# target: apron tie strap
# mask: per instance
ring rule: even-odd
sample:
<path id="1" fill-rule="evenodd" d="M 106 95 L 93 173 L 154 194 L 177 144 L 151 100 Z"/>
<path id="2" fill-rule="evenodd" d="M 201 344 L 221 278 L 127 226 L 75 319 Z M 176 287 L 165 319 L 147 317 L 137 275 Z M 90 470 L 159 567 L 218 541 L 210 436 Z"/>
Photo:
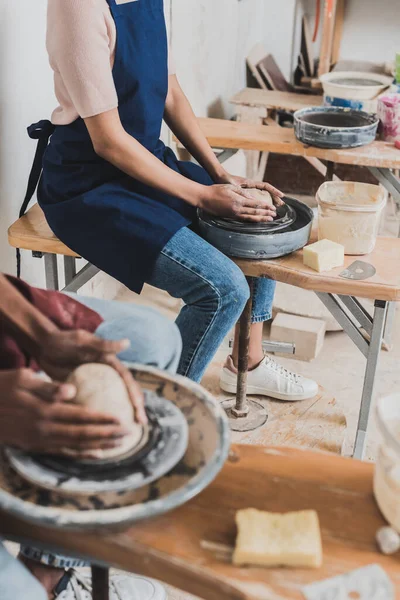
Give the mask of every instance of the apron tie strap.
<path id="1" fill-rule="evenodd" d="M 36 191 L 42 170 L 42 165 L 44 153 L 48 145 L 50 136 L 54 133 L 55 127 L 49 120 L 42 120 L 37 123 L 31 125 L 27 129 L 29 137 L 38 141 L 32 168 L 29 176 L 26 194 L 19 213 L 19 219 L 24 215 L 35 192 Z M 19 248 L 17 249 L 17 276 L 20 277 L 21 273 L 21 260 Z"/>

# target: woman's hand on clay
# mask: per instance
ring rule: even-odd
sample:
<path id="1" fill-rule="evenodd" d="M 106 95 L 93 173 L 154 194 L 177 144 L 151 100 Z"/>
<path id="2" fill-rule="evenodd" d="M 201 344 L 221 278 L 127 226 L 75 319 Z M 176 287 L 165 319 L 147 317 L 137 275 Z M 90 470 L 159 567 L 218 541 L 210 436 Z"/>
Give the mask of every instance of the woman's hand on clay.
<path id="1" fill-rule="evenodd" d="M 276 215 L 276 209 L 270 206 L 266 200 L 255 199 L 241 186 L 229 184 L 216 184 L 205 188 L 205 192 L 200 204 L 200 208 L 204 209 L 206 212 L 216 216 L 238 220 L 256 222 L 271 222 Z"/>
<path id="2" fill-rule="evenodd" d="M 142 424 L 147 424 L 147 418 L 144 406 L 144 397 L 140 387 L 134 379 L 128 368 L 117 358 L 117 354 L 127 349 L 130 344 L 130 340 L 111 341 L 102 339 L 84 330 L 50 332 L 41 345 L 42 351 L 38 361 L 43 370 L 52 378 L 61 381 L 65 380 L 74 369 L 82 364 L 93 363 L 100 363 L 112 366 L 119 374 L 125 383 L 135 412 L 135 419 Z"/>
<path id="3" fill-rule="evenodd" d="M 264 191 L 266 191 L 270 193 L 274 203 L 277 207 L 281 206 L 285 203 L 282 199 L 284 195 L 282 192 L 270 184 L 266 182 L 261 182 L 255 181 L 250 179 L 232 175 L 225 171 L 223 174 L 219 176 L 217 183 L 222 184 L 230 184 L 242 187 L 244 189 L 258 189 Z"/>
<path id="4" fill-rule="evenodd" d="M 0 371 L 0 443 L 17 447 L 29 451 L 47 453 L 53 453 L 65 448 L 86 452 L 93 450 L 114 448 L 120 444 L 123 437 L 128 433 L 115 417 L 91 411 L 72 402 L 76 392 L 74 386 L 45 380 L 29 369 L 17 369 L 6 371 Z"/>

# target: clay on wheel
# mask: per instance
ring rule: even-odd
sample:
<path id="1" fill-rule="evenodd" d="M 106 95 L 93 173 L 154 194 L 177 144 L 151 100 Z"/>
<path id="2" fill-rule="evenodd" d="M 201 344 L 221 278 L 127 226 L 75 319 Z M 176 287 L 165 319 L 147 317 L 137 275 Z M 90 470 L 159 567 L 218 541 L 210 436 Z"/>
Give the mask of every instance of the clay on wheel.
<path id="1" fill-rule="evenodd" d="M 90 410 L 114 416 L 120 421 L 123 426 L 130 429 L 131 433 L 126 436 L 118 447 L 112 449 L 91 451 L 90 458 L 104 460 L 124 455 L 137 445 L 143 436 L 143 427 L 135 422 L 134 410 L 125 383 L 115 369 L 107 365 L 99 364 L 87 364 L 79 367 L 72 372 L 67 381 L 76 387 L 77 393 L 74 401 Z M 65 449 L 64 454 L 81 458 L 88 456 L 72 449 Z"/>
<path id="2" fill-rule="evenodd" d="M 264 202 L 266 201 L 272 208 L 274 205 L 273 198 L 269 192 L 265 190 L 253 189 L 248 189 L 247 192 L 249 192 L 254 199 L 259 200 Z"/>

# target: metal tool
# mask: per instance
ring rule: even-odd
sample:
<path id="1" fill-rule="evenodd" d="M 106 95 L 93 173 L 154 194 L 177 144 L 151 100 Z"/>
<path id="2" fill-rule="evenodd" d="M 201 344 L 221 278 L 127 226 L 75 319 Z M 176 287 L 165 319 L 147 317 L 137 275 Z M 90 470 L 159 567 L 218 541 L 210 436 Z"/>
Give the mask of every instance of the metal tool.
<path id="1" fill-rule="evenodd" d="M 369 263 L 360 260 L 356 260 L 346 269 L 339 274 L 340 277 L 353 280 L 364 280 L 370 278 L 376 274 L 376 270 L 374 266 Z"/>

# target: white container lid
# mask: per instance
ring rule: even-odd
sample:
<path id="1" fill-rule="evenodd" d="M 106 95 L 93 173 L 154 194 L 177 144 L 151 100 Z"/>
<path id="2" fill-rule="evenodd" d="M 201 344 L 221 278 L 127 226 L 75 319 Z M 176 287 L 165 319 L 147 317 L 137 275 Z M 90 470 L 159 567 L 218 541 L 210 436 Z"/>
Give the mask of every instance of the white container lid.
<path id="1" fill-rule="evenodd" d="M 344 182 L 330 181 L 322 184 L 318 190 L 316 196 L 318 203 L 333 210 L 359 212 L 371 212 L 375 213 L 381 211 L 387 203 L 388 192 L 382 186 L 357 182 Z"/>

